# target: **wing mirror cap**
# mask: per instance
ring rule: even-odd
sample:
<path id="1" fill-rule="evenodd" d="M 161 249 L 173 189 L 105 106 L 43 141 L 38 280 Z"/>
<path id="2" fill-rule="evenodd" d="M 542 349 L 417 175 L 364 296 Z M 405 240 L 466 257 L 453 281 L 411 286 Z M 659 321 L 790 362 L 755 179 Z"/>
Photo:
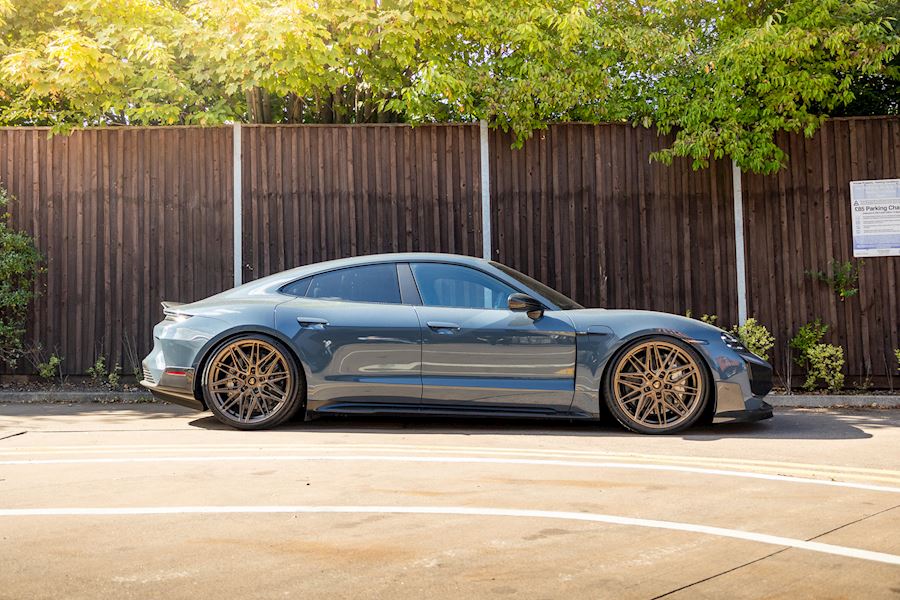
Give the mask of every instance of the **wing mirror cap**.
<path id="1" fill-rule="evenodd" d="M 545 308 L 541 302 L 523 293 L 513 293 L 508 298 L 508 310 L 515 312 L 524 312 L 533 320 L 539 320 L 543 315 Z"/>

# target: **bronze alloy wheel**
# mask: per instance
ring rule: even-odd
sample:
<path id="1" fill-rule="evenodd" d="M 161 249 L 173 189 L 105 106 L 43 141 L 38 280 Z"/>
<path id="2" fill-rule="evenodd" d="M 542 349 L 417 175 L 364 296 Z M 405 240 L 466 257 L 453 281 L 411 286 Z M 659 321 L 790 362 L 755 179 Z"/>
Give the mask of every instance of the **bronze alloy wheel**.
<path id="1" fill-rule="evenodd" d="M 644 433 L 668 433 L 683 429 L 694 423 L 701 414 L 706 403 L 707 389 L 707 373 L 702 369 L 695 351 L 682 342 L 666 338 L 651 338 L 636 342 L 624 351 L 616 362 L 607 386 L 608 395 L 607 403 L 617 420 L 630 429 Z"/>
<path id="2" fill-rule="evenodd" d="M 224 343 L 216 350 L 204 369 L 203 390 L 207 405 L 219 420 L 242 429 L 260 429 L 274 426 L 290 417 L 296 411 L 299 382 L 296 367 L 283 346 L 273 340 L 254 337 L 244 337 Z"/>

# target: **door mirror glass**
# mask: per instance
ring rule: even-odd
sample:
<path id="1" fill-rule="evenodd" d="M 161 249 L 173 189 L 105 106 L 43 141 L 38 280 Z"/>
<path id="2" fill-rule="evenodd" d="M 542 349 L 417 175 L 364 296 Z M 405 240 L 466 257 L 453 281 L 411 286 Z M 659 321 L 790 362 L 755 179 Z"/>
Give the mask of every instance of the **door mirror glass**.
<path id="1" fill-rule="evenodd" d="M 531 319 L 536 320 L 540 319 L 543 315 L 544 307 L 539 301 L 523 293 L 513 293 L 508 298 L 508 307 L 510 311 L 517 312 L 525 312 Z"/>

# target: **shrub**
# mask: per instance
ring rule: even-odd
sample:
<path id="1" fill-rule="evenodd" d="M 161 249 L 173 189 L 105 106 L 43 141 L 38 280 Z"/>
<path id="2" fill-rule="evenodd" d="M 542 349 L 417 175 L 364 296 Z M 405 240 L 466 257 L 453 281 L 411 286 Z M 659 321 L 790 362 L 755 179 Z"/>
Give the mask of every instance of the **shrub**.
<path id="1" fill-rule="evenodd" d="M 56 377 L 61 374 L 61 367 L 62 359 L 55 354 L 52 354 L 46 362 L 42 362 L 37 365 L 37 369 L 40 377 L 43 379 L 48 380 Z"/>
<path id="2" fill-rule="evenodd" d="M 748 318 L 744 324 L 733 328 L 732 332 L 742 343 L 747 349 L 765 360 L 769 358 L 768 352 L 774 345 L 775 339 L 768 330 L 768 329 L 753 318 Z"/>
<path id="3" fill-rule="evenodd" d="M 851 260 L 843 263 L 833 258 L 829 263 L 828 271 L 806 271 L 805 273 L 814 279 L 827 284 L 839 297 L 841 302 L 847 298 L 858 294 L 859 270 L 864 263 L 861 259 L 856 265 Z"/>
<path id="4" fill-rule="evenodd" d="M 704 314 L 698 319 L 707 324 L 715 326 L 718 319 L 718 316 L 714 314 Z M 689 318 L 693 318 L 693 312 L 690 308 L 685 312 L 685 316 Z"/>
<path id="5" fill-rule="evenodd" d="M 790 340 L 789 345 L 792 349 L 797 350 L 798 354 L 794 361 L 799 365 L 808 368 L 808 357 L 809 353 L 822 339 L 829 329 L 828 325 L 823 324 L 820 319 L 816 318 L 813 322 L 808 323 L 801 327 L 795 337 Z"/>
<path id="6" fill-rule="evenodd" d="M 900 349 L 896 349 L 895 351 L 894 349 L 896 359 L 898 364 L 898 371 L 900 371 Z"/>
<path id="7" fill-rule="evenodd" d="M 116 362 L 113 367 L 109 373 L 107 379 L 108 384 L 113 387 L 117 387 L 120 382 L 120 373 L 119 375 L 120 365 Z"/>
<path id="8" fill-rule="evenodd" d="M 103 383 L 107 381 L 109 374 L 106 363 L 106 358 L 102 355 L 97 357 L 93 366 L 87 369 L 87 373 L 95 383 Z"/>
<path id="9" fill-rule="evenodd" d="M 32 238 L 25 234 L 11 230 L 8 225 L 9 215 L 6 210 L 10 197 L 5 189 L 0 185 L 0 359 L 13 367 L 23 353 L 23 339 L 28 308 L 30 302 L 34 296 L 34 281 L 41 259 L 41 255 L 34 246 Z"/>
<path id="10" fill-rule="evenodd" d="M 818 380 L 822 380 L 830 391 L 838 391 L 843 387 L 844 377 L 842 371 L 844 364 L 844 353 L 841 347 L 829 344 L 816 344 L 806 352 L 808 363 L 808 375 L 803 387 L 808 390 L 814 389 Z"/>

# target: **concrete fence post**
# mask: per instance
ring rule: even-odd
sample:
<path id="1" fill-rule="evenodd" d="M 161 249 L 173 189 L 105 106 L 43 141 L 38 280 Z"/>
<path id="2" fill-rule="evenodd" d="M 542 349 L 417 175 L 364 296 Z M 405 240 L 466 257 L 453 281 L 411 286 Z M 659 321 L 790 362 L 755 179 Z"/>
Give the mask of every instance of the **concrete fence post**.
<path id="1" fill-rule="evenodd" d="M 734 215 L 736 262 L 738 319 L 739 325 L 743 325 L 747 319 L 747 295 L 744 222 L 743 213 L 742 182 L 742 173 L 736 162 L 732 159 L 733 197 Z"/>
<path id="2" fill-rule="evenodd" d="M 233 128 L 233 253 L 234 287 L 242 285 L 242 167 L 241 128 L 240 123 L 234 123 Z"/>
<path id="3" fill-rule="evenodd" d="M 481 120 L 479 125 L 480 133 L 480 156 L 481 178 L 481 195 L 482 229 L 483 258 L 490 260 L 492 256 L 491 213 L 490 188 L 489 157 L 489 141 L 487 121 Z"/>

